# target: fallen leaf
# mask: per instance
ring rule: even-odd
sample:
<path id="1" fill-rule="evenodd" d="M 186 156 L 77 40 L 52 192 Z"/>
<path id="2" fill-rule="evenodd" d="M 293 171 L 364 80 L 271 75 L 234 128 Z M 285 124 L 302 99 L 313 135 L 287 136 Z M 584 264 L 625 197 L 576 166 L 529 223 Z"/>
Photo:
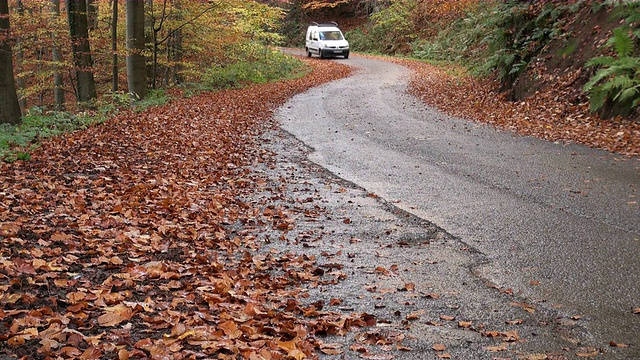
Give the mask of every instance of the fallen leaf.
<path id="1" fill-rule="evenodd" d="M 582 348 L 577 351 L 579 352 L 576 352 L 576 356 L 581 357 L 595 357 L 599 355 L 599 351 L 595 348 L 591 347 L 586 347 L 588 348 Z"/>
<path id="2" fill-rule="evenodd" d="M 455 320 L 455 316 L 441 315 L 438 317 L 442 320 L 448 321 L 452 321 Z"/>
<path id="3" fill-rule="evenodd" d="M 338 343 L 324 343 L 320 344 L 320 351 L 325 354 L 330 355 L 338 355 L 343 353 L 342 346 L 342 344 Z"/>
<path id="4" fill-rule="evenodd" d="M 439 299 L 440 297 L 440 295 L 436 293 L 427 293 L 422 295 L 424 296 L 424 297 L 432 299 Z"/>
<path id="5" fill-rule="evenodd" d="M 523 360 L 546 360 L 550 358 L 545 354 L 529 354 L 524 357 Z"/>
<path id="6" fill-rule="evenodd" d="M 419 318 L 427 312 L 424 310 L 416 310 L 405 316 L 406 320 L 416 320 L 421 319 Z"/>
<path id="7" fill-rule="evenodd" d="M 459 327 L 464 328 L 470 328 L 472 325 L 472 321 L 467 321 L 469 322 L 463 321 L 459 321 L 458 324 Z"/>
<path id="8" fill-rule="evenodd" d="M 441 359 L 451 359 L 452 357 L 450 353 L 440 353 L 435 355 L 437 356 L 437 357 Z"/>
<path id="9" fill-rule="evenodd" d="M 508 346 L 506 343 L 502 343 L 502 344 L 494 346 L 487 346 L 485 349 L 491 352 L 497 352 L 504 351 L 508 350 Z"/>
<path id="10" fill-rule="evenodd" d="M 432 345 L 432 349 L 435 351 L 443 351 L 447 349 L 446 345 L 439 343 Z"/>
<path id="11" fill-rule="evenodd" d="M 362 358 L 372 360 L 389 360 L 394 359 L 394 356 L 386 354 L 379 354 L 367 352 L 358 355 Z"/>
<path id="12" fill-rule="evenodd" d="M 124 321 L 127 321 L 131 319 L 133 315 L 133 311 L 125 305 L 121 304 L 116 306 L 104 309 L 106 312 L 102 315 L 98 317 L 98 325 L 105 327 L 109 327 L 117 325 Z"/>
<path id="13" fill-rule="evenodd" d="M 404 285 L 404 290 L 409 291 L 414 291 L 415 289 L 415 284 L 413 283 L 408 283 Z"/>
<path id="14" fill-rule="evenodd" d="M 610 341 L 609 345 L 612 347 L 623 348 L 627 348 L 631 345 L 622 343 L 617 343 L 613 341 Z"/>
<path id="15" fill-rule="evenodd" d="M 532 306 L 523 302 L 511 302 L 510 304 L 513 306 L 521 307 L 524 310 L 530 313 L 534 313 L 535 311 L 535 307 Z"/>

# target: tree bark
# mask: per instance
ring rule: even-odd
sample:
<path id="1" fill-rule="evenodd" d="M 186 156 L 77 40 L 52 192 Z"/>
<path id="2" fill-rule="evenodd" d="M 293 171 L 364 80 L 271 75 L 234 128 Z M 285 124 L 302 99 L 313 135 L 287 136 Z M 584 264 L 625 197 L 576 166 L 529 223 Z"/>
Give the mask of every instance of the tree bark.
<path id="1" fill-rule="evenodd" d="M 92 68 L 92 61 L 89 40 L 86 1 L 68 1 L 67 7 L 69 23 L 70 35 L 72 43 L 72 49 L 76 74 L 78 102 L 84 103 L 97 97 L 96 92 Z"/>
<path id="2" fill-rule="evenodd" d="M 16 63 L 15 65 L 18 75 L 16 78 L 17 89 L 21 90 L 24 95 L 24 91 L 26 88 L 26 83 L 23 76 L 20 76 L 23 65 L 24 59 L 24 55 L 22 41 L 19 36 L 16 41 L 17 48 L 16 51 Z M 18 100 L 21 112 L 25 112 L 27 107 L 26 97 L 20 95 Z M 20 16 L 24 16 L 24 6 L 22 0 L 18 0 L 16 4 L 17 4 L 17 11 Z"/>
<path id="3" fill-rule="evenodd" d="M 127 79 L 129 92 L 134 100 L 141 100 L 147 95 L 146 72 L 146 63 L 144 54 L 145 46 L 145 24 L 144 1 L 136 0 L 126 0 L 127 57 L 126 61 L 127 65 Z"/>
<path id="4" fill-rule="evenodd" d="M 21 114 L 17 96 L 14 76 L 13 71 L 13 67 L 12 50 L 8 39 L 9 31 L 9 15 L 8 0 L 0 0 L 0 123 L 19 124 L 21 121 Z"/>
<path id="5" fill-rule="evenodd" d="M 98 3 L 94 0 L 86 0 L 87 16 L 88 24 L 88 28 L 91 32 L 92 31 L 96 30 L 98 26 Z"/>
<path id="6" fill-rule="evenodd" d="M 54 83 L 54 104 L 55 109 L 59 111 L 64 110 L 65 96 L 63 86 L 63 77 L 59 69 L 60 64 L 62 63 L 62 58 L 60 46 L 56 43 L 56 39 L 54 37 L 53 42 L 54 44 L 52 48 L 52 61 L 54 65 L 53 73 Z M 51 11 L 54 18 L 57 19 L 60 15 L 60 0 L 51 0 Z"/>
<path id="7" fill-rule="evenodd" d="M 112 15 L 112 22 L 111 27 L 112 33 L 111 32 L 112 49 L 112 90 L 114 93 L 118 91 L 118 66 L 117 43 L 117 32 L 118 10 L 118 0 L 113 0 Z"/>

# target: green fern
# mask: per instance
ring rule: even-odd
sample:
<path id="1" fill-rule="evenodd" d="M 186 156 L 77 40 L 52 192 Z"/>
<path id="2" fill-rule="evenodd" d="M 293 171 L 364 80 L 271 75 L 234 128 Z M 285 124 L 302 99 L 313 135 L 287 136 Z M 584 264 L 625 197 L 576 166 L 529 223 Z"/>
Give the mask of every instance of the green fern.
<path id="1" fill-rule="evenodd" d="M 630 115 L 640 104 L 640 58 L 638 54 L 636 44 L 640 38 L 640 29 L 633 27 L 640 18 L 638 11 L 639 5 L 634 4 L 630 5 L 621 5 L 615 11 L 616 17 L 625 19 L 624 24 L 614 30 L 606 45 L 614 49 L 617 57 L 605 56 L 592 59 L 586 63 L 586 67 L 594 67 L 598 69 L 589 81 L 584 85 L 583 90 L 589 94 L 590 100 L 590 108 L 592 112 L 600 112 L 601 116 L 619 115 Z"/>
<path id="2" fill-rule="evenodd" d="M 619 27 L 613 30 L 613 36 L 608 40 L 607 45 L 610 46 L 614 46 L 618 56 L 623 57 L 630 56 L 634 50 L 634 41 L 630 36 L 628 28 L 624 27 Z"/>

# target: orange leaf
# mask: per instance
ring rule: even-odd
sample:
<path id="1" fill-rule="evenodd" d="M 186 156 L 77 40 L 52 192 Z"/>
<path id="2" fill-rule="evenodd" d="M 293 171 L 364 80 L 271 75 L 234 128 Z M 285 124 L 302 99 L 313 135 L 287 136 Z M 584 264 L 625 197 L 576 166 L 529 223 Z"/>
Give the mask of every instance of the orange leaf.
<path id="1" fill-rule="evenodd" d="M 433 350 L 438 351 L 443 351 L 447 349 L 446 345 L 438 343 L 439 344 L 434 344 L 432 347 Z"/>
<path id="2" fill-rule="evenodd" d="M 617 343 L 613 341 L 610 341 L 609 345 L 612 347 L 623 348 L 628 348 L 630 345 L 622 343 Z"/>
<path id="3" fill-rule="evenodd" d="M 459 321 L 458 324 L 459 327 L 466 328 L 470 328 L 472 326 L 472 322 L 471 321 L 465 322 L 467 321 Z"/>
<path id="4" fill-rule="evenodd" d="M 415 289 L 415 284 L 413 283 L 408 283 L 404 285 L 404 289 L 408 291 L 414 291 Z"/>
<path id="5" fill-rule="evenodd" d="M 98 325 L 106 327 L 114 326 L 121 323 L 121 322 L 130 320 L 133 315 L 133 311 L 125 305 L 121 304 L 113 307 L 107 308 L 105 314 L 101 315 L 98 319 Z"/>
<path id="6" fill-rule="evenodd" d="M 508 344 L 504 343 L 501 344 L 496 346 L 490 346 L 486 347 L 486 350 L 493 352 L 506 351 L 508 348 Z"/>

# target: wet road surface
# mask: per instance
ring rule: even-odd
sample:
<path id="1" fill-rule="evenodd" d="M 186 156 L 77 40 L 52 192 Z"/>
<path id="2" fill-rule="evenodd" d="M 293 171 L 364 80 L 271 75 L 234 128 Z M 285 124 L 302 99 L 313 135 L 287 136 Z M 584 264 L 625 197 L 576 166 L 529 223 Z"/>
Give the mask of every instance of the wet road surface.
<path id="1" fill-rule="evenodd" d="M 292 99 L 277 115 L 284 129 L 313 149 L 310 159 L 338 176 L 379 196 L 399 208 L 439 226 L 479 253 L 486 259 L 474 269 L 477 276 L 536 305 L 579 320 L 600 347 L 608 347 L 610 341 L 632 345 L 626 356 L 640 356 L 640 316 L 631 312 L 640 305 L 640 160 L 626 158 L 576 145 L 558 144 L 498 131 L 488 126 L 449 117 L 425 106 L 405 93 L 409 71 L 398 65 L 356 56 L 342 61 L 358 69 L 352 77 L 315 88 Z"/>

